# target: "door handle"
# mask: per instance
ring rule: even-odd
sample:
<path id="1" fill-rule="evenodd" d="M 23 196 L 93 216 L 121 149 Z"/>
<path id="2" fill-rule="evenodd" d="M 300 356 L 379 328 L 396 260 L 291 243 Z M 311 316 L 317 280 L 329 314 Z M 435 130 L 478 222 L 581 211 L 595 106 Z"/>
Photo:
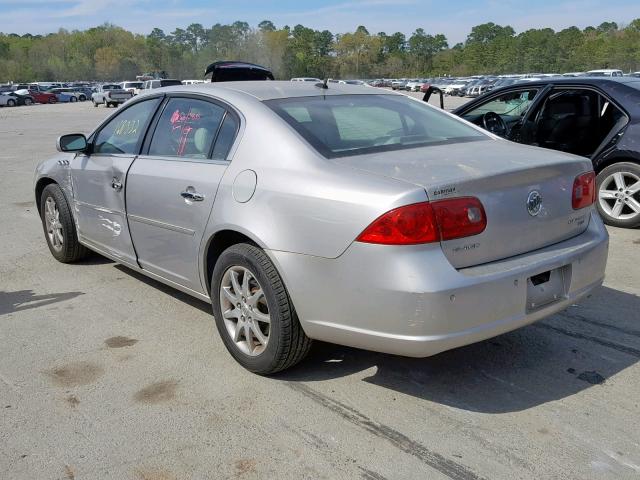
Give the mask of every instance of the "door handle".
<path id="1" fill-rule="evenodd" d="M 119 191 L 122 190 L 123 185 L 122 184 L 118 178 L 115 177 L 112 179 L 111 186 L 115 191 Z"/>
<path id="2" fill-rule="evenodd" d="M 189 187 L 179 195 L 187 201 L 197 202 L 202 201 L 204 200 L 205 196 L 195 191 L 194 187 Z"/>

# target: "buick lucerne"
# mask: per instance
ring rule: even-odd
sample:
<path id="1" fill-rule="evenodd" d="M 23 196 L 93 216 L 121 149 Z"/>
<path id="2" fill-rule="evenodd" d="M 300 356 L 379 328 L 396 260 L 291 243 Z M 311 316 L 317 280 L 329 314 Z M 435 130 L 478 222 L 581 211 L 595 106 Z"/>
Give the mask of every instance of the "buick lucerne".
<path id="1" fill-rule="evenodd" d="M 229 353 L 248 370 L 266 375 L 290 367 L 305 357 L 313 339 L 406 356 L 423 357 L 502 334 L 562 310 L 603 282 L 609 238 L 594 205 L 596 186 L 592 163 L 584 157 L 512 143 L 459 118 L 404 95 L 357 86 L 303 82 L 249 81 L 168 87 L 145 92 L 124 104 L 89 135 L 62 135 L 56 143 L 60 154 L 38 165 L 33 188 L 51 255 L 63 263 L 79 260 L 90 250 L 212 304 L 216 326 Z"/>

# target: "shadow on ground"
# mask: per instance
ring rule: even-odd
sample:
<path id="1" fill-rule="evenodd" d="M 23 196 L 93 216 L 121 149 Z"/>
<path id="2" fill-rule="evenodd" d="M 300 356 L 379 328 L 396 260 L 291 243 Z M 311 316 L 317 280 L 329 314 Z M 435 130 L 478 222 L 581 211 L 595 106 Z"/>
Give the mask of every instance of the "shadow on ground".
<path id="1" fill-rule="evenodd" d="M 407 358 L 317 342 L 306 360 L 299 365 L 276 376 L 278 380 L 294 382 L 314 382 L 342 377 L 369 370 L 373 372 L 362 381 L 399 393 L 465 410 L 487 413 L 502 413 L 522 410 L 570 396 L 589 388 L 594 388 L 640 360 L 640 329 L 635 320 L 640 309 L 640 297 L 602 286 L 592 297 L 562 312 L 532 325 L 489 340 L 422 359 Z M 212 312 L 210 305 L 122 266 L 116 265 L 118 269 L 206 313 Z"/>
<path id="2" fill-rule="evenodd" d="M 143 282 L 150 286 L 155 288 L 170 296 L 206 313 L 211 314 L 212 310 L 210 305 L 204 301 L 198 299 L 164 284 L 124 266 L 117 264 L 115 266 L 118 270 Z"/>
<path id="3" fill-rule="evenodd" d="M 19 290 L 14 292 L 0 291 L 0 315 L 17 312 L 34 308 L 37 308 L 71 299 L 83 294 L 83 292 L 71 292 L 57 293 L 38 295 L 31 290 Z"/>
<path id="4" fill-rule="evenodd" d="M 640 308 L 640 297 L 604 287 L 581 305 L 522 329 L 482 342 L 422 359 L 405 358 L 321 343 L 317 343 L 308 358 L 295 368 L 278 375 L 279 380 L 309 382 L 326 380 L 373 369 L 372 375 L 362 380 L 367 382 L 403 394 L 465 410 L 487 413 L 501 413 L 519 411 L 570 396 L 588 388 L 596 388 L 616 374 L 634 364 L 640 359 L 640 331 L 632 326 Z M 616 305 L 617 314 L 612 313 L 611 305 Z"/>

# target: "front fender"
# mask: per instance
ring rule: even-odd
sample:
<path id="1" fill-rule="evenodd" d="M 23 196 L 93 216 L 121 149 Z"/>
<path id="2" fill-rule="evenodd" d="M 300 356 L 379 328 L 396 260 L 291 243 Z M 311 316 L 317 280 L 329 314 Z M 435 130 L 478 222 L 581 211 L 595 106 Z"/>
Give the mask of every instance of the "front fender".
<path id="1" fill-rule="evenodd" d="M 40 207 L 39 202 L 39 195 L 46 184 L 54 182 L 58 184 L 62 189 L 69 202 L 72 203 L 73 199 L 73 191 L 71 179 L 71 170 L 70 163 L 76 154 L 64 153 L 60 153 L 50 158 L 42 161 L 37 166 L 34 175 L 33 189 L 35 197 L 35 201 L 39 211 Z"/>

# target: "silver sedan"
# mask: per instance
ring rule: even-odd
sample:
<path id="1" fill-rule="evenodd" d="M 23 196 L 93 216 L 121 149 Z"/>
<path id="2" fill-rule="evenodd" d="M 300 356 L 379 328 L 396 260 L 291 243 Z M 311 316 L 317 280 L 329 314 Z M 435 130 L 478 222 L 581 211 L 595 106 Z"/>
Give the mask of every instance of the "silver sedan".
<path id="1" fill-rule="evenodd" d="M 103 122 L 91 135 L 71 134 L 58 138 L 58 155 L 39 164 L 35 177 L 35 194 L 50 252 L 61 262 L 78 261 L 91 250 L 211 304 L 219 334 L 232 356 L 248 370 L 266 375 L 289 367 L 303 359 L 314 339 L 395 354 L 422 357 L 498 335 L 565 309 L 603 282 L 609 237 L 594 207 L 595 179 L 589 159 L 507 142 L 453 116 L 403 95 L 348 85 L 262 81 L 168 87 L 135 97 Z"/>

